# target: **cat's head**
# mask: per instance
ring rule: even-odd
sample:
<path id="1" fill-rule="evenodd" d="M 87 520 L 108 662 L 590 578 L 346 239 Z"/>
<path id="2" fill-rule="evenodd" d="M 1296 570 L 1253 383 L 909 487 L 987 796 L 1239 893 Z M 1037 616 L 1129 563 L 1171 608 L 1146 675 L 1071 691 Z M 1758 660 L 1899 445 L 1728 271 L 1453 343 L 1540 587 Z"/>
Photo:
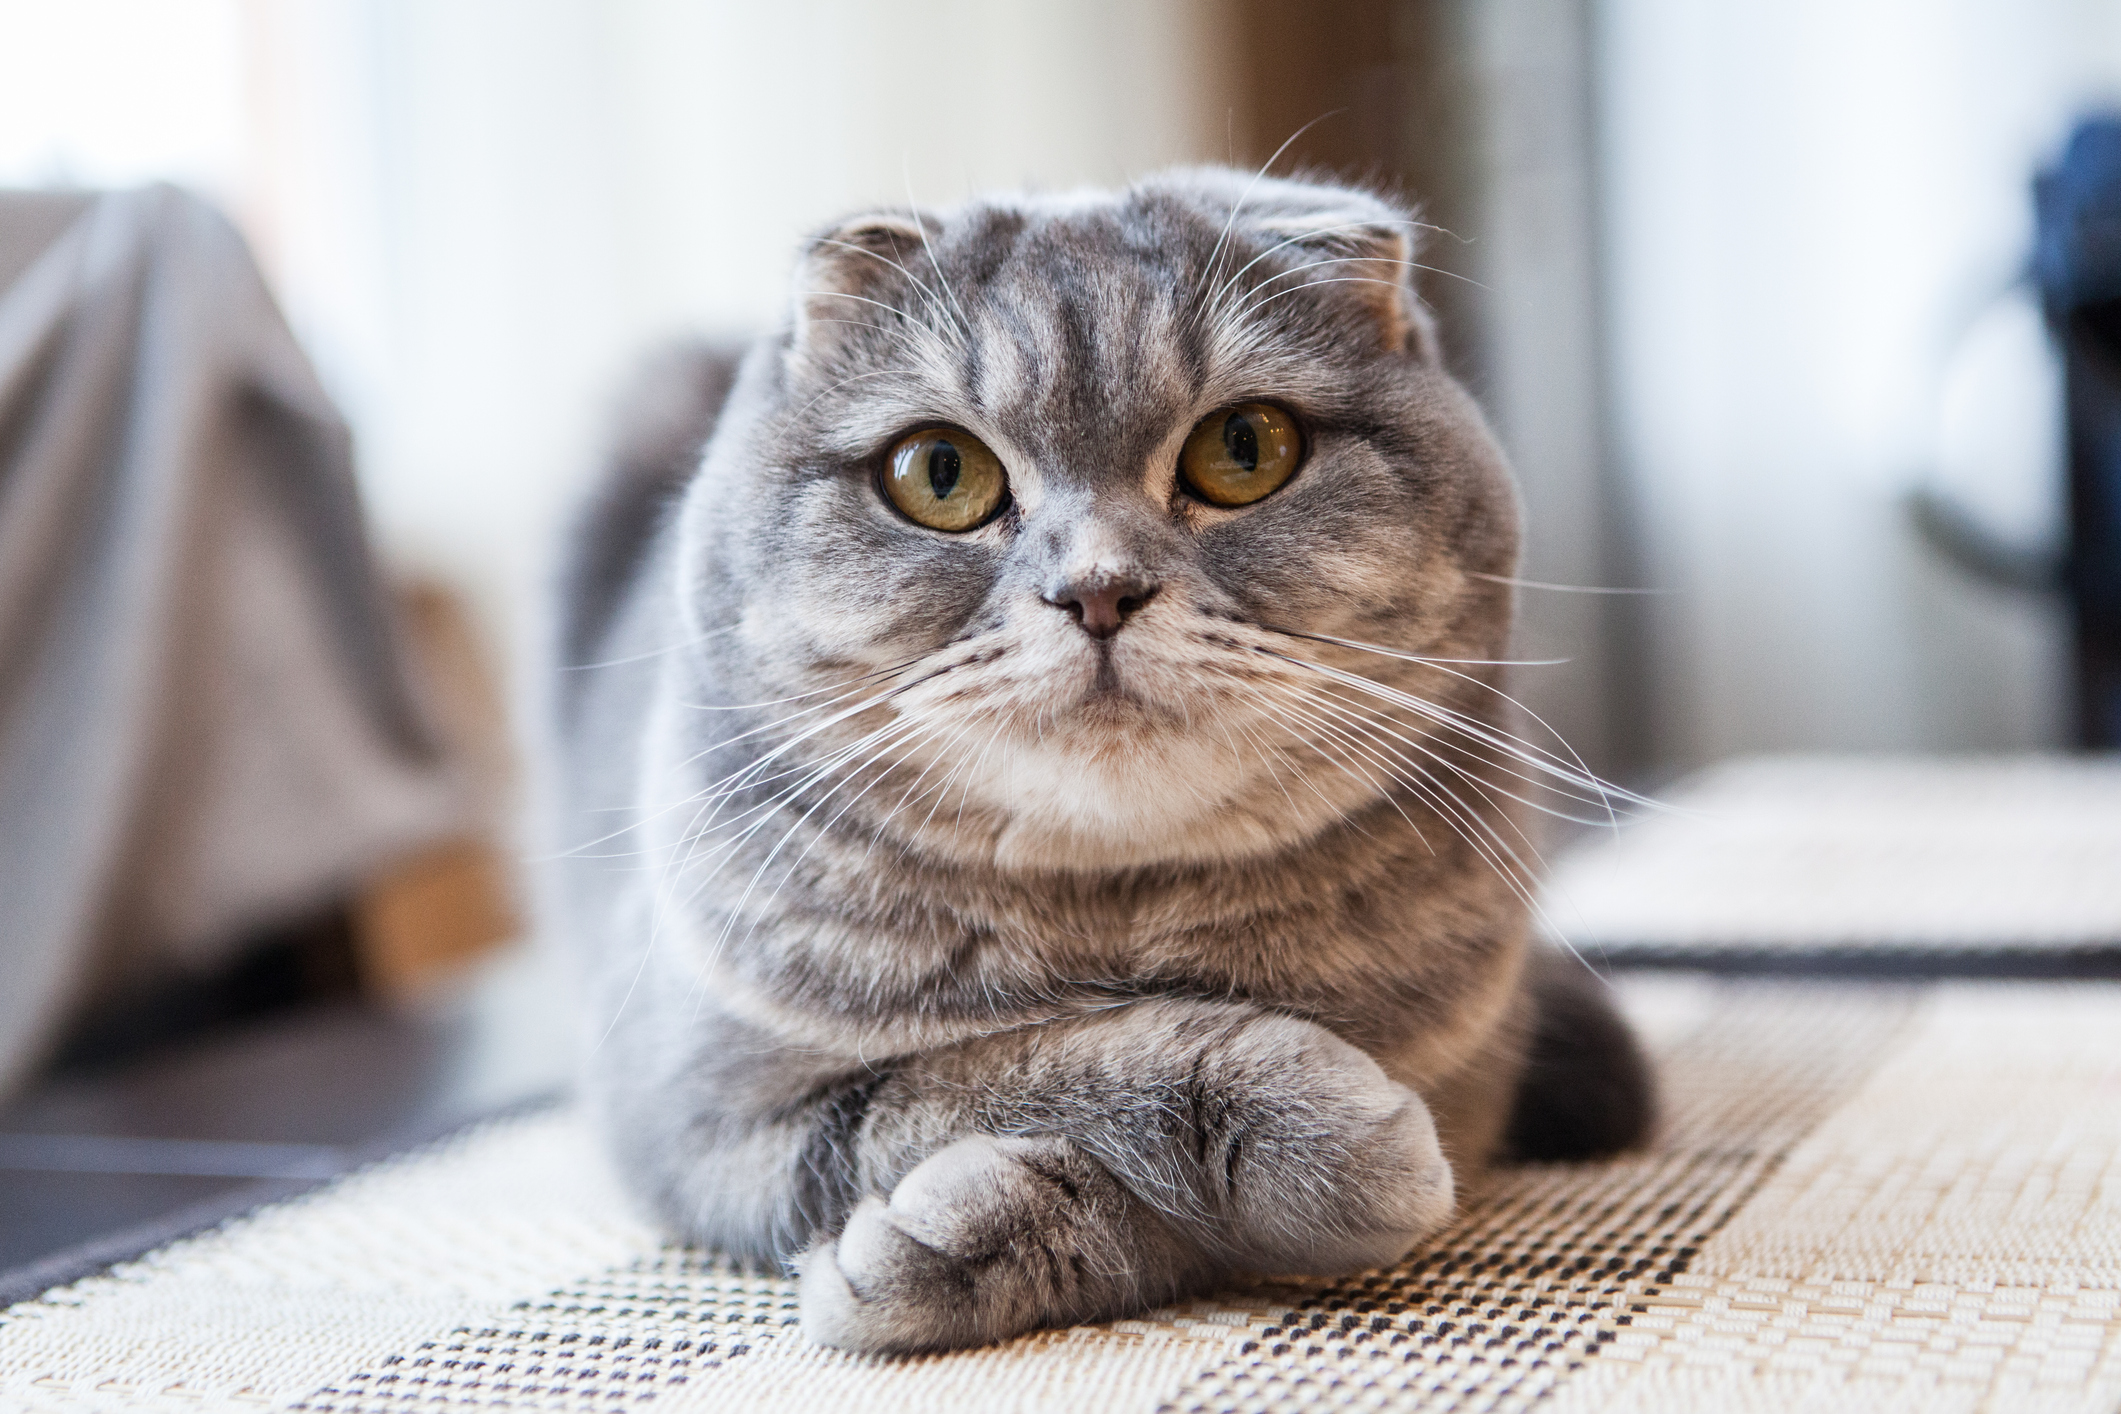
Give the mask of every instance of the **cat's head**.
<path id="1" fill-rule="evenodd" d="M 831 804 L 921 847 L 1030 867 L 1096 868 L 1261 853 L 1303 837 L 1373 801 L 1424 747 L 1426 719 L 1344 675 L 1449 706 L 1480 667 L 1432 668 L 1324 642 L 1337 637 L 1460 663 L 1502 656 L 1516 543 L 1515 499 L 1501 458 L 1474 404 L 1446 374 L 1413 281 L 1417 226 L 1402 209 L 1345 189 L 1197 168 L 1161 174 L 1120 192 L 990 198 L 952 210 L 860 215 L 811 240 L 800 265 L 788 328 L 754 356 L 687 498 L 681 530 L 686 602 L 714 682 L 780 720 L 760 733 L 842 792 Z"/>

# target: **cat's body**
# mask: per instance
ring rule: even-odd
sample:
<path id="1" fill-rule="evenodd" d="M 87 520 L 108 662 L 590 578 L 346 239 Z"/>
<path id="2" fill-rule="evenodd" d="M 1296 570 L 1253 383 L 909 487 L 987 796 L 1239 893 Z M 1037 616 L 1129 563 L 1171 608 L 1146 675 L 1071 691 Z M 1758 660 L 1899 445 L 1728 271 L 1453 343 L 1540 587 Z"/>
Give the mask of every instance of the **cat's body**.
<path id="1" fill-rule="evenodd" d="M 1446 1220 L 1454 1181 L 1499 1151 L 1583 1153 L 1633 1142 L 1649 1114 L 1639 1061 L 1593 985 L 1527 945 L 1516 799 L 1528 790 L 1497 684 L 1516 548 L 1514 493 L 1478 411 L 1446 375 L 1406 276 L 1412 246 L 1399 213 L 1360 193 L 1204 171 L 1168 174 L 1119 194 L 994 200 L 947 215 L 863 217 L 812 244 L 788 329 L 753 348 L 717 416 L 730 371 L 712 358 L 677 370 L 675 407 L 578 531 L 554 704 L 556 845 L 547 916 L 587 957 L 592 1093 L 631 1183 L 677 1233 L 740 1256 L 802 1262 L 805 1328 L 827 1341 L 875 1351 L 938 1348 L 1129 1311 L 1237 1272 L 1331 1272 L 1394 1260 Z M 1203 418 L 1272 403 L 1302 427 L 1303 463 L 1277 490 L 1235 507 L 1193 495 L 1180 449 Z M 966 531 L 929 529 L 884 493 L 893 447 L 934 426 L 997 454 L 1008 488 L 990 519 Z M 696 472 L 686 450 L 713 423 Z"/>

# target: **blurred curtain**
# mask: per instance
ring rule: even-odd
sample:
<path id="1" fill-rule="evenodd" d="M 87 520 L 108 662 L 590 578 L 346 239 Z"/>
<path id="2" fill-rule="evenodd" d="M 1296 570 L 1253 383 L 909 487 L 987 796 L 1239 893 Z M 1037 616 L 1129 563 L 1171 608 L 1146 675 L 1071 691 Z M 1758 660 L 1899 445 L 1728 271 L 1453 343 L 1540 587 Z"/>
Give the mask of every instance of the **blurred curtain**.
<path id="1" fill-rule="evenodd" d="M 19 1077 L 80 1002 L 163 972 L 198 972 L 225 960 L 252 929 L 339 899 L 380 864 L 465 825 L 472 803 L 433 743 L 400 668 L 354 489 L 349 438 L 267 295 L 240 236 L 209 207 L 168 187 L 98 197 L 0 293 L 0 978 L 0 1090 Z"/>
<path id="2" fill-rule="evenodd" d="M 1643 734 L 1635 599 L 1579 590 L 1631 585 L 1636 574 L 1607 454 L 1601 376 L 1591 8 L 1587 0 L 1246 0 L 1233 7 L 1248 81 L 1232 89 L 1243 159 L 1261 164 L 1286 143 L 1277 170 L 1310 168 L 1395 190 L 1417 205 L 1426 221 L 1418 287 L 1439 316 L 1450 366 L 1482 402 L 1512 462 L 1523 493 L 1525 541 L 1520 575 L 1539 585 L 1518 591 L 1517 657 L 1558 662 L 1515 670 L 1511 689 L 1552 732 L 1530 728 L 1552 750 L 1557 735 L 1602 775 L 1618 778 L 1641 770 L 1653 752 Z"/>

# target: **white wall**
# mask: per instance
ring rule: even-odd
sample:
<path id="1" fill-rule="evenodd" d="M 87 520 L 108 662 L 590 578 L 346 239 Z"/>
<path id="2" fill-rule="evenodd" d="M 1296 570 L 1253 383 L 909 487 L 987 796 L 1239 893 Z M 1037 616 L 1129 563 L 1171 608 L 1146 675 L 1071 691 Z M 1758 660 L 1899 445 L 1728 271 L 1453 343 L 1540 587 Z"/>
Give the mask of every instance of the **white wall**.
<path id="1" fill-rule="evenodd" d="M 862 204 L 948 201 L 995 184 L 1113 182 L 1173 161 L 1222 157 L 1228 140 L 1214 57 L 1214 0 L 904 0 L 887 6 L 840 0 L 174 0 L 0 0 L 0 182 L 119 184 L 167 175 L 207 188 L 243 220 L 328 384 L 355 422 L 371 507 L 391 554 L 464 583 L 504 634 L 520 629 L 557 512 L 595 461 L 605 403 L 625 367 L 649 341 L 686 328 L 747 333 L 777 317 L 795 242 L 802 232 Z"/>
<path id="2" fill-rule="evenodd" d="M 240 18 L 235 0 L 72 0 L 65 4 L 0 0 L 0 185 L 126 185 L 157 177 L 186 182 L 228 196 L 241 184 L 245 132 Z"/>
<path id="3" fill-rule="evenodd" d="M 2058 473 L 2039 436 L 1983 449 L 1964 433 L 1970 411 L 2017 426 L 2051 424 L 2036 339 L 2001 340 L 1954 375 L 1950 353 L 1973 308 L 2019 268 L 2030 239 L 2029 175 L 2082 104 L 2121 95 L 2121 8 L 2099 0 L 1799 0 L 1784 4 L 1702 5 L 1693 0 L 1603 0 L 1598 33 L 1612 371 L 1617 440 L 1637 503 L 1650 581 L 1671 592 L 1653 607 L 1656 730 L 1673 762 L 1687 765 L 1749 748 L 1820 745 L 2003 748 L 2055 742 L 2063 732 L 2064 640 L 2053 608 L 1956 582 L 1909 539 L 1897 501 L 1944 442 L 1968 497 L 2009 510 L 2020 527 L 2038 528 Z"/>

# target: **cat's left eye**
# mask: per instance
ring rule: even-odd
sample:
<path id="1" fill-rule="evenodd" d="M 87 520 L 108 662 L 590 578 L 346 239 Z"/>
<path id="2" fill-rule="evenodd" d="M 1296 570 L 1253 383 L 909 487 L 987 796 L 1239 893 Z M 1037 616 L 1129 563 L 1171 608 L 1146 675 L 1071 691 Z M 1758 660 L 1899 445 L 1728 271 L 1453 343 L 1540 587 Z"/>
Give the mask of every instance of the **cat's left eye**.
<path id="1" fill-rule="evenodd" d="M 1217 506 L 1237 507 L 1261 500 L 1289 480 L 1302 460 L 1303 438 L 1290 414 L 1268 403 L 1247 403 L 1220 408 L 1199 423 L 1181 448 L 1179 472 L 1188 490 Z"/>

